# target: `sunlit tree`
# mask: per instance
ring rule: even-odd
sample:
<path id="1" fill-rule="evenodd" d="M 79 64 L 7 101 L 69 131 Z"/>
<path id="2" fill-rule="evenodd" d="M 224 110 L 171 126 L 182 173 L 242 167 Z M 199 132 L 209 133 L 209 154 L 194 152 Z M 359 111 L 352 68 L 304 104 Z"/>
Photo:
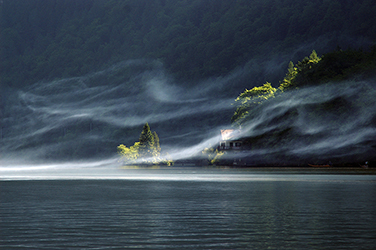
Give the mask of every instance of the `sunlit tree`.
<path id="1" fill-rule="evenodd" d="M 262 86 L 258 87 L 255 87 L 249 90 L 247 89 L 242 93 L 235 99 L 235 103 L 237 106 L 237 108 L 232 118 L 232 122 L 240 126 L 244 119 L 249 113 L 250 109 L 256 105 L 260 104 L 264 101 L 275 96 L 276 88 L 272 87 L 271 83 L 267 82 Z"/>
<path id="2" fill-rule="evenodd" d="M 287 89 L 292 86 L 293 83 L 292 83 L 298 72 L 297 69 L 292 61 L 291 60 L 288 66 L 288 71 L 285 77 L 282 81 L 278 89 L 282 91 L 285 91 L 283 90 Z"/>
<path id="3" fill-rule="evenodd" d="M 128 162 L 134 162 L 137 160 L 144 163 L 162 164 L 169 165 L 173 165 L 173 161 L 167 157 L 161 157 L 161 150 L 158 133 L 154 132 L 151 132 L 150 127 L 147 122 L 144 126 L 139 138 L 139 142 L 136 142 L 132 147 L 128 148 L 123 144 L 117 146 L 118 152 L 122 159 Z"/>
<path id="4" fill-rule="evenodd" d="M 209 148 L 205 148 L 202 152 L 203 155 L 207 157 L 208 163 L 210 165 L 214 165 L 220 162 L 220 159 L 224 154 L 226 152 L 222 151 L 217 150 L 219 149 Z"/>
<path id="5" fill-rule="evenodd" d="M 285 77 L 281 82 L 280 86 L 277 88 L 283 92 L 283 91 L 291 89 L 298 87 L 307 83 L 307 78 L 308 80 L 307 74 L 309 74 L 312 70 L 314 65 L 318 63 L 321 59 L 317 54 L 315 50 L 314 49 L 309 57 L 305 57 L 302 61 L 299 61 L 295 66 L 293 62 L 289 62 L 287 73 Z"/>
<path id="6" fill-rule="evenodd" d="M 132 162 L 138 159 L 139 155 L 138 152 L 139 146 L 139 142 L 136 142 L 134 145 L 129 148 L 127 147 L 123 144 L 119 145 L 117 148 L 118 153 L 123 161 Z"/>
<path id="7" fill-rule="evenodd" d="M 139 154 L 140 156 L 145 158 L 154 157 L 155 155 L 154 138 L 153 134 L 150 129 L 150 127 L 148 123 L 147 122 L 144 126 L 139 138 Z"/>

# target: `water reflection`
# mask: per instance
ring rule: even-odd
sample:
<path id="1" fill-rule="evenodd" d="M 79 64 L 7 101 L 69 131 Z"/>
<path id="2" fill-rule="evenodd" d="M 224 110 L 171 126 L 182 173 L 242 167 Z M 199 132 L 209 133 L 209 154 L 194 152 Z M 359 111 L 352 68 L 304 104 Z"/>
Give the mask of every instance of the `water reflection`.
<path id="1" fill-rule="evenodd" d="M 0 245 L 9 248 L 16 248 L 20 244 L 38 249 L 48 246 L 48 249 L 87 248 L 106 246 L 110 248 L 175 249 L 329 249 L 371 249 L 376 243 L 374 236 L 376 215 L 375 209 L 376 203 L 376 176 L 319 174 L 303 174 L 231 169 L 126 169 L 98 169 L 92 168 L 81 170 L 54 170 L 27 181 L 1 181 L 0 212 L 2 223 L 2 235 Z M 25 178 L 22 174 L 11 177 L 15 180 Z"/>

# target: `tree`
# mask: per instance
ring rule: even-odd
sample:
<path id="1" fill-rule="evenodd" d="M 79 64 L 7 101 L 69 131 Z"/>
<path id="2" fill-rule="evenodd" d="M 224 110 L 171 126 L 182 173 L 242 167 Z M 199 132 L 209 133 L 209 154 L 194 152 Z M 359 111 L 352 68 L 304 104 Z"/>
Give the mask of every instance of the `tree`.
<path id="1" fill-rule="evenodd" d="M 235 101 L 237 107 L 235 112 L 231 119 L 232 123 L 240 127 L 244 122 L 244 121 L 249 119 L 250 110 L 256 106 L 262 103 L 270 98 L 275 97 L 277 89 L 273 87 L 268 81 L 262 86 L 253 88 L 249 90 L 247 89 L 236 98 Z M 301 86 L 307 85 L 311 79 L 314 73 L 318 63 L 322 60 L 317 54 L 315 50 L 313 50 L 309 57 L 305 57 L 302 61 L 297 63 L 295 66 L 291 60 L 288 66 L 287 72 L 278 89 L 281 92 Z"/>
<path id="2" fill-rule="evenodd" d="M 145 157 L 146 158 L 155 156 L 154 143 L 154 137 L 150 129 L 150 127 L 148 123 L 145 123 L 145 124 L 139 138 L 139 153 L 141 157 Z"/>
<path id="3" fill-rule="evenodd" d="M 220 158 L 224 155 L 225 152 L 217 150 L 219 149 L 209 148 L 205 148 L 202 152 L 203 155 L 206 156 L 208 161 L 209 165 L 215 165 L 215 164 L 220 162 Z"/>
<path id="4" fill-rule="evenodd" d="M 247 89 L 236 98 L 235 101 L 237 105 L 237 108 L 231 120 L 232 120 L 233 123 L 237 123 L 240 126 L 244 120 L 245 117 L 249 115 L 249 110 L 256 105 L 260 104 L 264 101 L 270 98 L 275 96 L 276 88 L 272 87 L 271 83 L 267 82 L 262 86 L 260 87 L 255 87 L 250 90 Z"/>
<path id="5" fill-rule="evenodd" d="M 293 81 L 295 78 L 298 72 L 296 67 L 295 67 L 293 62 L 291 60 L 288 66 L 288 71 L 285 77 L 282 81 L 279 87 L 277 88 L 283 92 L 284 90 L 289 88 L 293 85 Z"/>
<path id="6" fill-rule="evenodd" d="M 296 88 L 296 87 L 309 84 L 309 80 L 314 71 L 313 67 L 321 61 L 321 59 L 317 54 L 315 50 L 313 50 L 309 57 L 306 57 L 295 65 L 290 61 L 288 68 L 288 71 L 285 77 L 281 82 L 280 86 L 277 88 L 282 91 L 282 92 L 289 89 Z"/>
<path id="7" fill-rule="evenodd" d="M 153 134 L 154 143 L 154 147 L 155 155 L 158 156 L 160 155 L 161 149 L 160 145 L 159 138 L 158 134 L 154 131 Z"/>
<path id="8" fill-rule="evenodd" d="M 173 165 L 173 162 L 167 154 L 163 157 L 160 157 L 161 150 L 158 133 L 154 132 L 151 132 L 150 127 L 147 122 L 144 126 L 139 138 L 139 142 L 135 142 L 135 144 L 128 149 L 123 143 L 117 147 L 118 153 L 121 157 L 121 158 L 129 163 L 133 163 L 139 160 L 144 163 L 163 164 L 170 166 Z"/>
<path id="9" fill-rule="evenodd" d="M 312 63 L 316 64 L 317 63 L 322 59 L 317 55 L 317 54 L 315 50 L 313 50 L 309 58 L 309 62 Z"/>
<path id="10" fill-rule="evenodd" d="M 139 155 L 138 151 L 139 147 L 139 142 L 136 142 L 134 145 L 129 148 L 128 148 L 123 144 L 122 144 L 117 147 L 118 153 L 121 157 L 124 160 L 132 162 L 138 159 Z"/>

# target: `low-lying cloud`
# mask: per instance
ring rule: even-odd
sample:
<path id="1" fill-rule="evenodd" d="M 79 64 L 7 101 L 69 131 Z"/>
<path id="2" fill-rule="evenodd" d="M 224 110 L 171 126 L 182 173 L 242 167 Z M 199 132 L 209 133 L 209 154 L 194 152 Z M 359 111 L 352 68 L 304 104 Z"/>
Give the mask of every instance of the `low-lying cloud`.
<path id="1" fill-rule="evenodd" d="M 148 122 L 159 135 L 162 147 L 174 159 L 184 159 L 199 154 L 204 148 L 218 145 L 220 129 L 231 127 L 230 120 L 235 108 L 232 104 L 236 98 L 235 94 L 253 86 L 244 86 L 244 73 L 239 69 L 227 77 L 215 78 L 190 85 L 186 83 L 182 84 L 167 76 L 160 64 L 154 61 L 136 60 L 123 62 L 108 69 L 85 76 L 52 81 L 36 83 L 30 87 L 13 93 L 8 113 L 2 120 L 2 135 L 1 144 L 2 158 L 65 160 L 70 157 L 77 158 L 114 157 L 116 153 L 116 146 L 123 143 L 130 146 L 136 141 L 144 123 Z M 280 95 L 275 98 L 260 105 L 252 111 L 251 117 L 241 130 L 243 137 L 258 138 L 280 131 L 282 139 L 274 143 L 270 141 L 256 146 L 250 151 L 237 153 L 236 157 L 243 156 L 260 161 L 280 161 L 287 157 L 299 159 L 307 157 L 325 160 L 332 158 L 351 157 L 368 158 L 374 151 L 376 132 L 376 112 L 375 108 L 376 84 L 373 79 L 335 83 L 330 83 L 319 86 L 303 88 Z M 341 102 L 345 106 L 339 111 L 333 107 L 341 107 Z"/>

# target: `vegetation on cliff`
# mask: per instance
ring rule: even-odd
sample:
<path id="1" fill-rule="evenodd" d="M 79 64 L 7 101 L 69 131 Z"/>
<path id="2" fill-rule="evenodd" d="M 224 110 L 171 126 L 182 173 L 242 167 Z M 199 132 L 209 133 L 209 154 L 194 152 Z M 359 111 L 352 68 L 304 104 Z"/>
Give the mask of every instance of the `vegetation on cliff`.
<path id="1" fill-rule="evenodd" d="M 248 90 L 235 101 L 236 112 L 232 120 L 235 126 L 242 126 L 270 101 L 287 99 L 286 93 L 301 88 L 328 81 L 349 79 L 355 75 L 365 77 L 374 75 L 374 53 L 366 49 L 376 41 L 376 6 L 372 0 L 347 1 L 333 0 L 314 0 L 310 1 L 288 0 L 241 0 L 237 1 L 219 0 L 53 0 L 1 0 L 0 5 L 0 125 L 1 139 L 0 150 L 4 155 L 11 151 L 18 155 L 27 153 L 41 159 L 79 159 L 96 157 L 101 158 L 111 156 L 119 142 L 129 145 L 137 140 L 137 127 L 147 120 L 153 123 L 167 144 L 192 145 L 201 141 L 203 133 L 214 127 L 228 126 L 232 112 L 227 104 L 228 100 L 248 86 Z M 317 55 L 297 63 L 290 63 L 287 75 L 279 84 L 275 84 L 284 76 L 283 68 L 289 59 L 295 62 L 314 49 L 325 54 L 318 63 Z M 180 100 L 182 92 L 194 93 L 194 97 L 184 96 L 187 101 L 213 99 L 209 102 L 188 105 Z M 364 50 L 331 51 L 338 45 L 344 48 L 352 46 L 357 49 L 363 46 Z M 322 106 L 338 108 L 338 103 L 348 103 L 340 98 Z M 152 122 L 149 114 L 162 113 L 163 119 L 153 115 Z M 297 111 L 289 110 L 289 116 L 292 120 Z M 359 98 L 353 106 L 362 105 L 363 100 Z M 128 148 L 132 152 L 139 148 L 136 144 Z M 272 142 L 265 139 L 265 145 L 271 146 Z M 141 103 L 134 105 L 137 96 Z M 200 111 L 193 114 L 190 109 Z"/>
<path id="2" fill-rule="evenodd" d="M 249 90 L 247 89 L 238 96 L 235 100 L 236 109 L 231 119 L 234 125 L 239 126 L 248 121 L 251 117 L 252 110 L 258 105 L 271 98 L 281 95 L 286 91 L 304 87 L 322 84 L 330 82 L 338 82 L 354 78 L 368 78 L 375 74 L 376 64 L 376 46 L 373 46 L 369 51 L 357 50 L 352 49 L 344 50 L 339 49 L 325 54 L 321 57 L 318 56 L 315 50 L 307 57 L 295 64 L 290 61 L 286 75 L 280 83 L 281 84 L 275 89 L 269 81 L 262 86 L 253 88 Z"/>
<path id="3" fill-rule="evenodd" d="M 261 161 L 266 162 L 272 158 L 277 159 L 281 156 L 280 162 L 291 160 L 295 162 L 304 161 L 311 153 L 316 160 L 320 159 L 314 149 L 328 144 L 328 152 L 335 152 L 332 156 L 333 160 L 342 161 L 362 161 L 365 155 L 371 156 L 376 142 L 370 137 L 361 144 L 357 144 L 357 139 L 352 142 L 341 139 L 352 135 L 347 133 L 354 133 L 353 129 L 361 131 L 364 126 L 374 128 L 376 127 L 375 118 L 371 107 L 376 104 L 372 95 L 376 68 L 376 45 L 367 51 L 350 49 L 346 50 L 337 50 L 318 57 L 314 50 L 310 56 L 295 64 L 290 61 L 286 75 L 277 88 L 272 87 L 270 83 L 244 91 L 235 100 L 236 109 L 232 118 L 234 127 L 247 128 L 248 132 L 243 133 L 243 148 L 251 150 L 268 149 L 268 152 L 276 152 L 265 156 Z M 298 157 L 279 152 L 283 147 L 286 151 L 304 152 L 295 146 L 298 145 L 307 149 L 303 156 Z M 362 150 L 368 154 L 357 153 Z M 326 155 L 325 150 L 320 155 Z M 260 119 L 266 122 L 259 123 Z M 346 155 L 352 155 L 349 159 Z M 364 119 L 360 114 L 364 115 Z"/>

